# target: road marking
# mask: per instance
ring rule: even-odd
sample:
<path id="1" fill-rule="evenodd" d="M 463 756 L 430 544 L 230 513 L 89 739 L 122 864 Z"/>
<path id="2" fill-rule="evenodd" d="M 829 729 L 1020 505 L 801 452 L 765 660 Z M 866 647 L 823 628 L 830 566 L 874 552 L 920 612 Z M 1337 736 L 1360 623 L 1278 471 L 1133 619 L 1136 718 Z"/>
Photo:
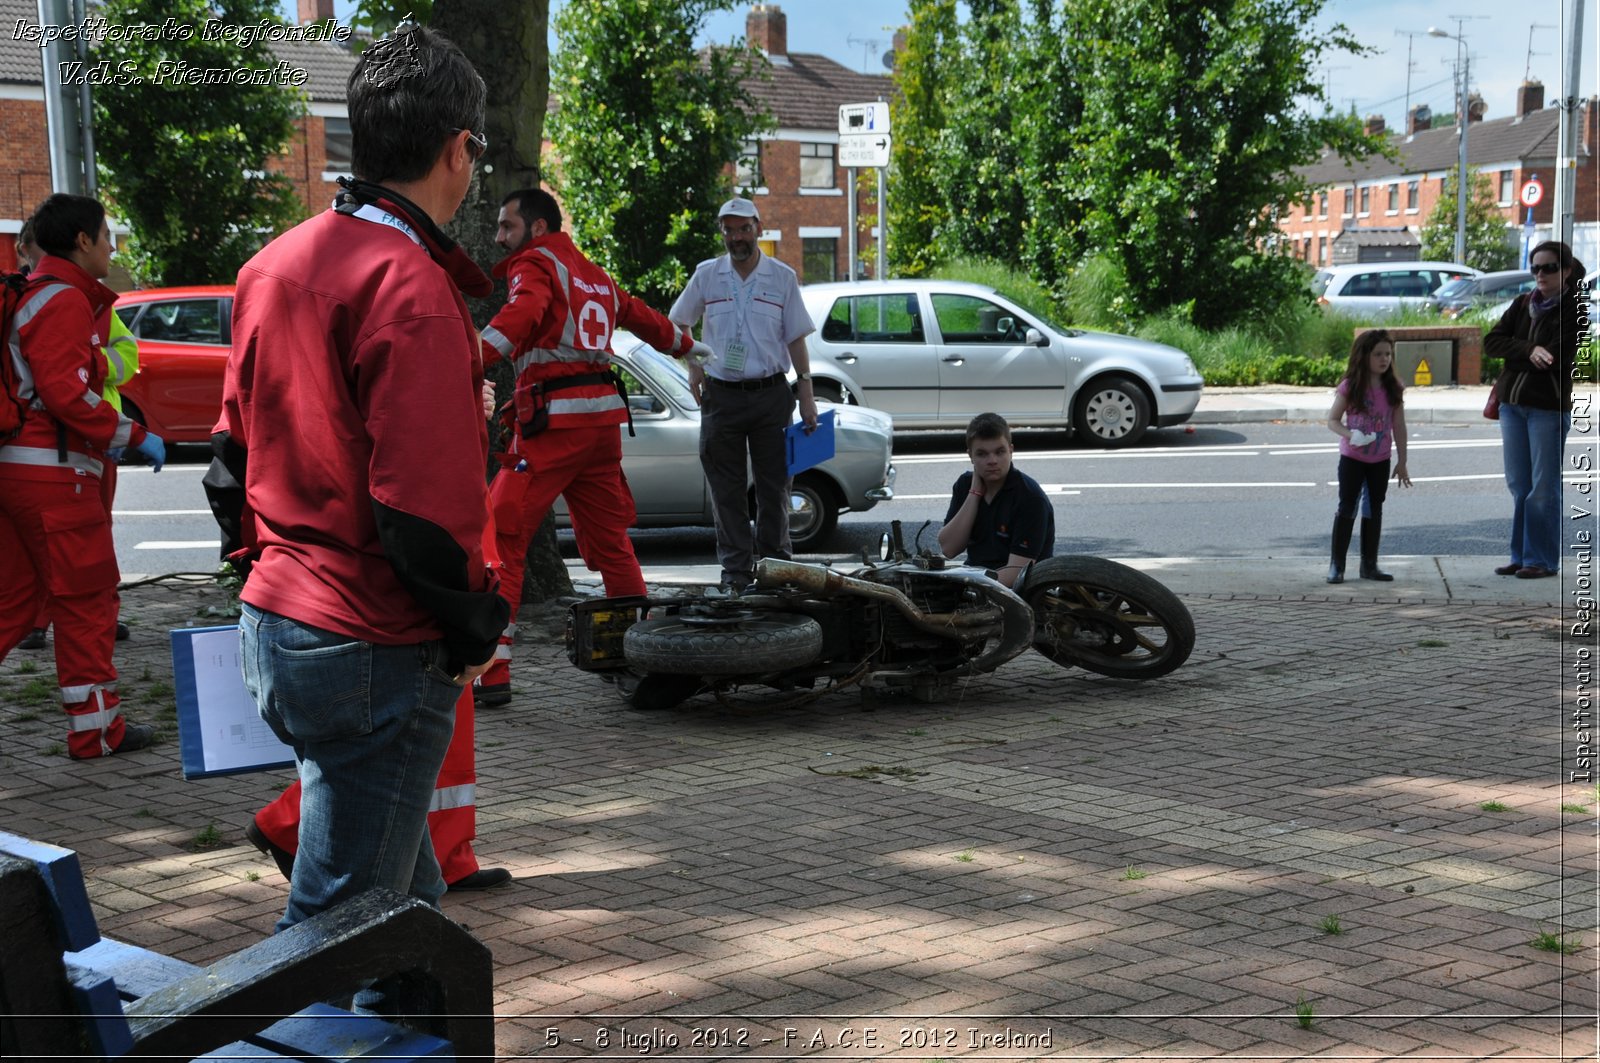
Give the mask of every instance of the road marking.
<path id="1" fill-rule="evenodd" d="M 125 510 L 115 509 L 111 512 L 113 517 L 151 517 L 200 515 L 211 516 L 211 510 L 187 509 L 163 510 Z"/>
<path id="2" fill-rule="evenodd" d="M 134 550 L 175 550 L 198 549 L 204 548 L 214 550 L 218 547 L 220 541 L 216 538 L 206 540 L 194 541 L 146 541 L 135 544 Z"/>

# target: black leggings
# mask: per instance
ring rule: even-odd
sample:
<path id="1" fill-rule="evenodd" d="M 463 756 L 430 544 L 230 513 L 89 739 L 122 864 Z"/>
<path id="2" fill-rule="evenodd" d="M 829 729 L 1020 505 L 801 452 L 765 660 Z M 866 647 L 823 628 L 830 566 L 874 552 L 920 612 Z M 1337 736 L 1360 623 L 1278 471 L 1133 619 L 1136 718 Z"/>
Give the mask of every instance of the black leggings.
<path id="1" fill-rule="evenodd" d="M 1340 518 L 1353 519 L 1358 515 L 1362 487 L 1367 489 L 1372 519 L 1381 519 L 1383 503 L 1385 499 L 1390 470 L 1390 460 L 1386 458 L 1380 462 L 1366 462 L 1341 454 L 1338 467 L 1339 492 L 1337 514 Z"/>

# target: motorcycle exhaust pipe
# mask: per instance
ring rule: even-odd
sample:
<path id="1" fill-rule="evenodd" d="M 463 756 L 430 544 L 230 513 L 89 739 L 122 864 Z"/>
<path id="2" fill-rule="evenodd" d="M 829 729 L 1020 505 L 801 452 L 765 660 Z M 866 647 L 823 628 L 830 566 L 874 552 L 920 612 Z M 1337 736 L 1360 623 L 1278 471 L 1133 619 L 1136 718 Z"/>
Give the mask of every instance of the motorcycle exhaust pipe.
<path id="1" fill-rule="evenodd" d="M 951 613 L 929 613 L 919 608 L 901 590 L 882 584 L 847 576 L 827 568 L 799 562 L 765 558 L 757 562 L 756 586 L 771 590 L 788 583 L 819 597 L 830 597 L 845 593 L 858 593 L 893 605 L 912 625 L 942 638 L 997 627 L 1000 637 L 993 648 L 970 663 L 971 671 L 988 672 L 1021 653 L 1031 644 L 1033 629 L 1032 611 L 1017 595 L 998 584 L 982 587 L 991 604 L 988 609 Z M 929 571 L 918 575 L 972 582 L 972 576 L 955 571 Z"/>

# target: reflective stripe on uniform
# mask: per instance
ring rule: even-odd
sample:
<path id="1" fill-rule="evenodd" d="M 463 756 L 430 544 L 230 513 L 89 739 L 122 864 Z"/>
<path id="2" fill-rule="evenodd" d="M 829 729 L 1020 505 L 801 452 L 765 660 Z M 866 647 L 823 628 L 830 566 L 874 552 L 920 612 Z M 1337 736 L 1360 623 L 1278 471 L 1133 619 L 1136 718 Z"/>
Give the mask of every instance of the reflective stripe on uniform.
<path id="1" fill-rule="evenodd" d="M 12 360 L 18 387 L 18 399 L 32 401 L 35 397 L 35 388 L 31 368 L 22 354 L 20 346 L 20 329 L 39 313 L 46 303 L 57 294 L 70 289 L 69 285 L 59 283 L 46 286 L 28 298 L 17 310 L 13 317 L 13 327 L 7 339 L 9 354 Z"/>
<path id="2" fill-rule="evenodd" d="M 430 813 L 451 809 L 468 808 L 475 806 L 475 784 L 468 783 L 455 786 L 437 788 L 433 793 L 429 809 Z"/>
<path id="3" fill-rule="evenodd" d="M 596 413 L 625 408 L 625 404 L 613 389 L 609 395 L 589 398 L 556 398 L 549 401 L 548 406 L 550 417 Z"/>
<path id="4" fill-rule="evenodd" d="M 487 342 L 499 352 L 502 357 L 509 358 L 514 352 L 514 346 L 504 334 L 491 325 L 484 328 L 481 333 L 482 340 Z"/>
<path id="5" fill-rule="evenodd" d="M 507 643 L 498 643 L 493 657 L 498 660 L 505 660 L 509 661 L 512 657 L 511 646 Z"/>
<path id="6" fill-rule="evenodd" d="M 5 463 L 32 466 L 66 467 L 98 477 L 102 475 L 104 467 L 102 462 L 85 454 L 69 451 L 65 463 L 61 462 L 58 450 L 9 444 L 0 448 L 0 463 Z"/>
<path id="7" fill-rule="evenodd" d="M 78 704 L 87 701 L 96 690 L 116 691 L 116 683 L 92 683 L 59 688 L 59 694 L 64 705 Z"/>
<path id="8" fill-rule="evenodd" d="M 131 433 L 134 422 L 126 416 L 122 416 L 107 449 L 112 449 L 129 446 L 131 438 Z"/>
<path id="9" fill-rule="evenodd" d="M 108 361 L 108 386 L 117 387 L 129 381 L 133 375 L 128 370 L 130 356 L 137 357 L 138 350 L 136 340 L 130 335 L 123 335 L 113 340 L 103 348 Z"/>
<path id="10" fill-rule="evenodd" d="M 550 349 L 544 348 L 536 348 L 526 351 L 515 360 L 514 371 L 519 375 L 530 366 L 538 364 L 550 364 L 591 363 L 602 370 L 610 366 L 611 360 L 609 353 L 604 351 L 584 350 L 569 346 Z"/>
<path id="11" fill-rule="evenodd" d="M 518 629 L 517 624 L 510 623 L 502 630 L 501 637 L 508 640 L 514 640 Z"/>

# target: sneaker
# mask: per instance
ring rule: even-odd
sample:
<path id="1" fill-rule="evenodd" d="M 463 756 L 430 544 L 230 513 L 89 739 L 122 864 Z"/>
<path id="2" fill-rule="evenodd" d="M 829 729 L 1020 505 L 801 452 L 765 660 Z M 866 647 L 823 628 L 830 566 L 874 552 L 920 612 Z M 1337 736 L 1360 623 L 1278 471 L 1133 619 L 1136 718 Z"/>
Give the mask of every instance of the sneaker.
<path id="1" fill-rule="evenodd" d="M 271 857 L 286 880 L 291 880 L 295 855 L 272 842 L 260 828 L 253 816 L 244 830 L 247 840 L 261 852 Z"/>
<path id="2" fill-rule="evenodd" d="M 128 627 L 125 623 L 119 621 L 116 626 L 115 641 L 127 641 L 130 637 L 130 631 Z"/>
<path id="3" fill-rule="evenodd" d="M 513 879 L 509 870 L 502 868 L 483 868 L 446 885 L 449 892 L 482 890 L 494 888 L 508 883 Z"/>
<path id="4" fill-rule="evenodd" d="M 496 684 L 478 684 L 474 693 L 474 703 L 476 707 L 491 708 L 503 707 L 509 704 L 511 700 L 511 686 L 509 682 Z"/>
<path id="5" fill-rule="evenodd" d="M 47 628 L 35 628 L 21 641 L 17 645 L 18 649 L 33 650 L 44 649 L 47 644 Z"/>

